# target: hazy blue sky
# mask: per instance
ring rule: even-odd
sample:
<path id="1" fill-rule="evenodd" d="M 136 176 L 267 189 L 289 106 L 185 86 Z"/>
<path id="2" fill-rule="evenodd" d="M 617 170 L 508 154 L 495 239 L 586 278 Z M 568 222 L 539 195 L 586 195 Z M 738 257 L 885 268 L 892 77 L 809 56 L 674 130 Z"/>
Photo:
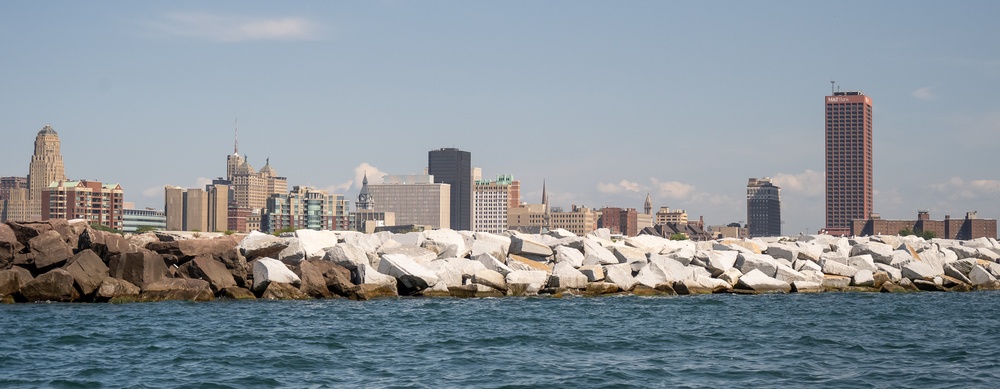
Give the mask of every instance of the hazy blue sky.
<path id="1" fill-rule="evenodd" d="M 538 202 L 544 178 L 554 205 L 619 206 L 640 208 L 648 191 L 656 207 L 681 208 L 713 225 L 745 220 L 745 187 L 748 177 L 772 176 L 782 188 L 784 232 L 814 231 L 823 226 L 823 99 L 835 79 L 843 90 L 861 90 L 874 100 L 875 210 L 885 218 L 913 218 L 918 210 L 929 210 L 935 218 L 978 210 L 980 217 L 1000 218 L 1000 175 L 997 171 L 1000 127 L 1000 2 L 740 1 L 727 2 L 603 1 L 138 2 L 116 2 L 3 2 L 0 7 L 0 175 L 26 175 L 36 132 L 49 123 L 59 133 L 68 177 L 122 183 L 128 202 L 163 208 L 163 184 L 194 187 L 225 172 L 225 155 L 232 153 L 234 118 L 239 118 L 240 150 L 258 170 L 266 159 L 292 184 L 328 188 L 355 201 L 362 170 L 406 175 L 422 172 L 430 149 L 451 146 L 470 151 L 486 177 L 509 173 L 522 182 L 525 201 Z"/>

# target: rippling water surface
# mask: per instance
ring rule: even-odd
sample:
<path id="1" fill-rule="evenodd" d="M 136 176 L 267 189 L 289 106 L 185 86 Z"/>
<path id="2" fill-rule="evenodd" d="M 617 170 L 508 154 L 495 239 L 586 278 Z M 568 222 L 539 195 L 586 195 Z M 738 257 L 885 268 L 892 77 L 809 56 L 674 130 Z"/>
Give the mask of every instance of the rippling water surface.
<path id="1" fill-rule="evenodd" d="M 207 303 L 174 302 L 118 305 L 94 304 L 27 304 L 0 306 L 0 387 L 465 387 L 737 387 L 1000 387 L 1000 292 L 969 293 L 764 295 L 758 296 L 726 295 L 655 297 L 452 299 L 407 299 L 358 302 L 345 300 L 256 302 L 222 301 Z"/>

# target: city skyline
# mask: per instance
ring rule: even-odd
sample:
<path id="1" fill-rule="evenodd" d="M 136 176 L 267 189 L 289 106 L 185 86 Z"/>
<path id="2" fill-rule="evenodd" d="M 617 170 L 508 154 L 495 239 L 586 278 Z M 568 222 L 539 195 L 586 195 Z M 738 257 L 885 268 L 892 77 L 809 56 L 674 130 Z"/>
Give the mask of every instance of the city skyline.
<path id="1" fill-rule="evenodd" d="M 972 210 L 989 219 L 1000 215 L 1000 186 L 994 150 L 1000 145 L 1000 104 L 991 95 L 1000 82 L 1000 59 L 989 48 L 1000 29 L 989 19 L 1000 7 L 992 3 L 941 4 L 917 1 L 905 7 L 858 2 L 787 5 L 647 3 L 608 4 L 551 2 L 523 8 L 500 4 L 388 3 L 347 4 L 303 3 L 284 5 L 123 4 L 102 9 L 62 2 L 59 15 L 34 4 L 2 5 L 0 42 L 7 50 L 2 66 L 0 103 L 11 113 L 0 119 L 6 148 L 0 157 L 0 176 L 26 176 L 32 138 L 47 123 L 59 132 L 68 178 L 119 182 L 137 207 L 162 207 L 164 185 L 197 188 L 224 174 L 220 160 L 232 146 L 233 119 L 239 116 L 241 149 L 257 167 L 268 158 L 293 185 L 314 186 L 355 199 L 363 173 L 420 174 L 427 150 L 450 146 L 473 153 L 485 177 L 510 173 L 521 180 L 523 199 L 538 199 L 544 179 L 554 206 L 641 207 L 648 191 L 655 208 L 683 209 L 714 224 L 745 222 L 745 177 L 771 177 L 782 189 L 783 233 L 814 232 L 824 226 L 823 107 L 817 97 L 828 93 L 830 80 L 874 97 L 874 211 L 886 218 L 910 218 L 918 209 L 953 217 Z M 863 63 L 840 58 L 866 58 Z M 365 147 L 352 146 L 361 137 Z"/>

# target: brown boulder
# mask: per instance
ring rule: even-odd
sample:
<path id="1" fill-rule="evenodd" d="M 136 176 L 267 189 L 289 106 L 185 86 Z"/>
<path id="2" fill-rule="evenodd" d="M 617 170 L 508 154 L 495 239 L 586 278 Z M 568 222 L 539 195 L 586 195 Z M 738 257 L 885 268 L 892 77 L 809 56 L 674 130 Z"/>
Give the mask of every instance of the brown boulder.
<path id="1" fill-rule="evenodd" d="M 81 251 L 72 257 L 64 268 L 73 276 L 77 287 L 83 296 L 90 296 L 102 283 L 108 276 L 109 272 L 108 268 L 97 254 L 88 249 Z"/>
<path id="2" fill-rule="evenodd" d="M 179 272 L 186 277 L 205 280 L 209 282 L 212 290 L 216 293 L 226 288 L 232 287 L 236 287 L 237 285 L 232 275 L 226 267 L 221 263 L 209 257 L 199 256 L 180 267 Z"/>
<path id="3" fill-rule="evenodd" d="M 129 243 L 123 236 L 118 234 L 88 228 L 80 235 L 78 248 L 83 249 L 88 249 L 92 250 L 101 258 L 108 260 L 113 256 L 121 253 L 134 252 Z"/>
<path id="4" fill-rule="evenodd" d="M 208 257 L 222 263 L 228 269 L 237 285 L 244 287 L 248 284 L 248 266 L 244 257 L 238 251 L 236 237 L 224 236 L 213 239 L 187 239 L 181 240 L 149 243 L 147 247 L 161 256 L 167 266 L 175 265 L 180 266 L 198 257 Z"/>
<path id="5" fill-rule="evenodd" d="M 139 287 L 127 281 L 115 278 L 107 277 L 101 284 L 96 291 L 94 299 L 95 302 L 103 302 L 120 303 L 137 301 L 140 293 Z"/>
<path id="6" fill-rule="evenodd" d="M 146 301 L 184 300 L 191 301 L 210 301 L 215 298 L 208 281 L 193 279 L 173 278 L 175 279 L 165 279 L 149 284 L 142 288 L 139 300 Z"/>
<path id="7" fill-rule="evenodd" d="M 69 246 L 73 248 L 77 247 L 80 234 L 83 230 L 73 228 L 80 225 L 86 226 L 86 222 L 82 221 L 77 221 L 72 225 L 65 219 L 51 219 L 44 222 L 48 223 L 52 230 L 57 232 Z"/>
<path id="8" fill-rule="evenodd" d="M 291 284 L 276 282 L 270 282 L 261 296 L 261 299 L 272 300 L 299 300 L 308 299 L 311 297 L 298 288 Z"/>
<path id="9" fill-rule="evenodd" d="M 19 272 L 11 269 L 0 271 L 0 296 L 11 295 L 18 291 L 25 284 L 31 280 L 27 279 L 24 279 Z"/>
<path id="10" fill-rule="evenodd" d="M 49 230 L 29 240 L 28 244 L 36 271 L 40 272 L 44 272 L 52 268 L 62 266 L 69 259 L 73 256 L 72 248 L 64 241 L 62 236 L 57 231 Z"/>
<path id="11" fill-rule="evenodd" d="M 219 298 L 223 298 L 237 300 L 253 300 L 257 298 L 249 289 L 240 287 L 230 287 L 222 290 L 218 293 Z"/>
<path id="12" fill-rule="evenodd" d="M 22 245 L 27 246 L 29 240 L 38 236 L 45 232 L 53 230 L 52 225 L 46 222 L 8 222 L 7 225 L 11 228 L 17 239 Z"/>
<path id="13" fill-rule="evenodd" d="M 608 282 L 592 282 L 587 284 L 585 291 L 585 295 L 599 295 L 616 293 L 620 291 L 620 288 L 616 284 Z"/>
<path id="14" fill-rule="evenodd" d="M 398 293 L 395 285 L 385 284 L 360 284 L 352 292 L 350 298 L 356 300 L 370 300 L 380 298 L 397 297 Z"/>
<path id="15" fill-rule="evenodd" d="M 124 253 L 113 256 L 109 262 L 109 273 L 111 277 L 122 279 L 138 286 L 144 288 L 148 285 L 164 279 L 167 273 L 167 269 L 161 257 L 147 250 L 142 250 L 132 253 Z"/>
<path id="16" fill-rule="evenodd" d="M 0 224 L 0 270 L 9 268 L 13 265 L 14 259 L 14 254 L 20 252 L 24 247 L 24 245 L 18 241 L 17 237 L 12 229 L 6 224 Z"/>
<path id="17" fill-rule="evenodd" d="M 333 297 L 333 294 L 327 286 L 327 281 L 323 274 L 324 270 L 321 266 L 314 263 L 324 261 L 308 260 L 299 263 L 299 265 L 292 269 L 301 280 L 300 290 L 304 293 L 315 298 L 328 298 Z M 333 263 L 328 261 L 324 263 Z"/>
<path id="18" fill-rule="evenodd" d="M 77 300 L 81 297 L 74 285 L 74 278 L 70 273 L 63 269 L 54 269 L 38 277 L 22 286 L 20 290 L 21 297 L 30 302 L 39 301 L 46 301 L 69 302 Z"/>

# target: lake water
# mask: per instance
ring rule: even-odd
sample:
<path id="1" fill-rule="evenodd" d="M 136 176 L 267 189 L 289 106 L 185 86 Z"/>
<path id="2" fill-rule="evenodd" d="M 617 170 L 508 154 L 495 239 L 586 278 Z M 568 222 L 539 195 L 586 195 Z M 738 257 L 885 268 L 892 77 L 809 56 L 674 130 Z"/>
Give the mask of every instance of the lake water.
<path id="1" fill-rule="evenodd" d="M 1000 387 L 1000 292 L 895 294 L 853 293 L 647 297 L 452 299 L 400 299 L 360 302 L 343 300 L 175 302 L 126 304 L 24 304 L 0 306 L 0 387 L 187 387 L 210 388 L 243 387 L 699 387 Z"/>

